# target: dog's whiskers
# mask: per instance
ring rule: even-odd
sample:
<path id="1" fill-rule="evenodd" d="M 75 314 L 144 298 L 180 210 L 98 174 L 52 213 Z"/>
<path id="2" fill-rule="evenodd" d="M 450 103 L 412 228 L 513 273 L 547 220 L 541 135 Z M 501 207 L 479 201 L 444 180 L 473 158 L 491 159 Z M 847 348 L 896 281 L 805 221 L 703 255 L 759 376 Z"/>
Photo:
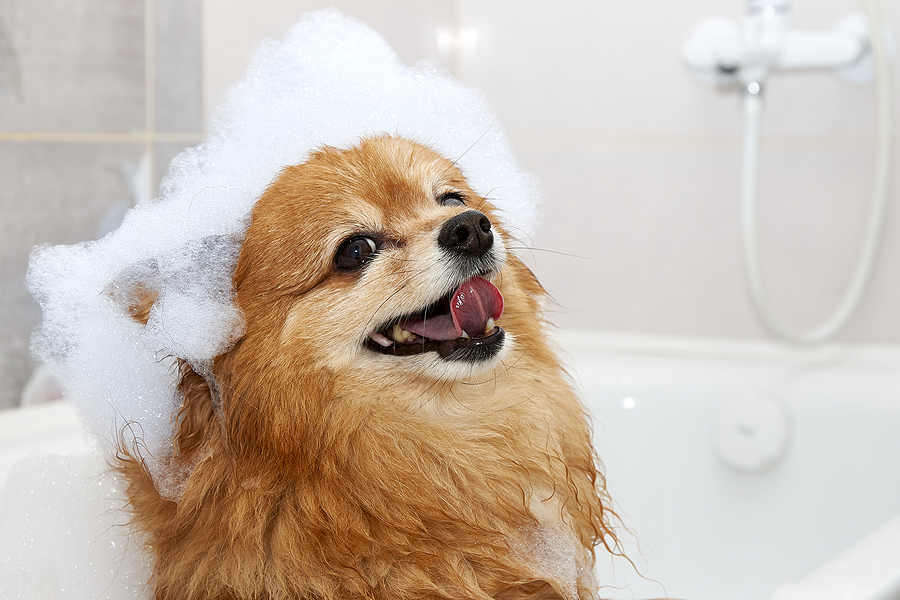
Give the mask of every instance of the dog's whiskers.
<path id="1" fill-rule="evenodd" d="M 527 250 L 531 252 L 543 252 L 576 259 L 587 260 L 591 260 L 591 258 L 586 256 L 574 254 L 548 249 L 529 246 L 508 246 L 507 249 L 512 250 Z"/>
<path id="2" fill-rule="evenodd" d="M 382 302 L 375 310 L 370 317 L 367 323 L 367 329 L 369 329 L 378 314 L 391 299 L 406 288 L 412 280 L 412 276 L 405 280 L 401 285 L 386 298 Z"/>
<path id="3" fill-rule="evenodd" d="M 494 124 L 493 120 L 481 135 L 465 150 L 462 154 L 452 161 L 453 167 L 457 166 L 458 162 L 482 140 L 492 128 Z"/>
<path id="4" fill-rule="evenodd" d="M 486 205 L 488 201 L 493 200 L 490 198 L 490 194 L 500 188 L 496 187 L 488 191 L 488 193 L 481 197 L 478 206 L 473 208 L 480 210 Z"/>

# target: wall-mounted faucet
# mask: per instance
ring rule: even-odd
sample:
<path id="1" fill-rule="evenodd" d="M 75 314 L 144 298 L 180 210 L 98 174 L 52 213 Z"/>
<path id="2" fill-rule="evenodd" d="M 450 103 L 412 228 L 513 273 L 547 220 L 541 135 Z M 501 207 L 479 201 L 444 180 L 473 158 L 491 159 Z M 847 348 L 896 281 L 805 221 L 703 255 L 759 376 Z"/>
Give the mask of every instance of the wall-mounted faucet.
<path id="1" fill-rule="evenodd" d="M 685 63 L 697 77 L 706 82 L 723 86 L 763 82 L 771 70 L 816 69 L 833 69 L 845 80 L 857 83 L 870 83 L 874 76 L 874 71 L 867 19 L 860 13 L 843 18 L 831 31 L 802 31 L 789 29 L 790 4 L 789 0 L 749 0 L 747 14 L 740 23 L 725 18 L 715 17 L 703 20 L 696 26 L 683 47 L 682 56 Z M 885 43 L 888 55 L 893 55 L 893 36 L 886 30 Z"/>
<path id="2" fill-rule="evenodd" d="M 890 173 L 892 141 L 892 107 L 889 64 L 894 52 L 893 34 L 881 18 L 878 0 L 860 0 L 865 13 L 845 17 L 832 31 L 794 31 L 789 28 L 789 0 L 748 0 L 748 13 L 740 24 L 724 18 L 711 18 L 698 23 L 683 47 L 682 56 L 690 71 L 703 81 L 725 88 L 733 87 L 743 91 L 744 129 L 741 199 L 742 236 L 745 266 L 753 305 L 766 328 L 775 336 L 798 343 L 813 343 L 828 340 L 842 329 L 858 306 L 871 274 L 883 227 Z M 876 147 L 875 174 L 868 219 L 860 252 L 852 278 L 835 310 L 820 325 L 809 331 L 798 331 L 786 325 L 777 316 L 766 291 L 758 256 L 756 209 L 763 85 L 771 70 L 832 69 L 845 80 L 857 83 L 875 82 Z"/>

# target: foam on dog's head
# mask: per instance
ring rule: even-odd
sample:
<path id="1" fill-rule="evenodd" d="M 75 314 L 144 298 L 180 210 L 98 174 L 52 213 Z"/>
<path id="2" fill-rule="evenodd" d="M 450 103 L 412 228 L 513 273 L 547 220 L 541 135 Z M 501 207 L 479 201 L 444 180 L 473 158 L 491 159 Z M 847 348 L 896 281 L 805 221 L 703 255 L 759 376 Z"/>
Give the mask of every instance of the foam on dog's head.
<path id="1" fill-rule="evenodd" d="M 536 180 L 519 166 L 500 127 L 480 92 L 456 83 L 436 63 L 426 62 L 404 67 L 384 40 L 368 27 L 331 9 L 306 15 L 281 41 L 268 40 L 260 46 L 244 79 L 232 88 L 212 119 L 208 140 L 176 157 L 162 183 L 159 198 L 138 206 L 128 214 L 120 228 L 99 241 L 68 247 L 40 247 L 33 252 L 28 277 L 30 289 L 42 306 L 44 321 L 32 339 L 36 357 L 55 363 L 87 427 L 112 440 L 128 421 L 136 424 L 129 429 L 146 444 L 145 459 L 164 458 L 170 448 L 173 410 L 177 407 L 175 358 L 200 365 L 229 348 L 242 331 L 241 313 L 233 304 L 230 280 L 252 205 L 284 166 L 300 163 L 309 152 L 323 145 L 347 147 L 365 135 L 386 132 L 421 141 L 457 163 L 476 191 L 491 198 L 507 228 L 514 236 L 531 236 L 537 222 L 541 191 Z M 132 317 L 131 306 L 147 293 L 156 299 L 143 326 Z"/>

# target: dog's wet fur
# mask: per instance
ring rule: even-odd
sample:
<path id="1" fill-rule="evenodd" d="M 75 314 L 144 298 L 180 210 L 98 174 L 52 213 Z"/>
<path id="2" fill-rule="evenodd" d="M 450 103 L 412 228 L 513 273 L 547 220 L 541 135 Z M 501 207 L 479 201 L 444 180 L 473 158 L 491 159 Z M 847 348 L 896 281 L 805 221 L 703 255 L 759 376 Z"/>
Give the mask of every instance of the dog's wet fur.
<path id="1" fill-rule="evenodd" d="M 471 188 L 455 164 L 416 142 L 388 135 L 366 138 L 350 149 L 321 148 L 301 164 L 284 169 L 255 205 L 233 278 L 235 300 L 245 316 L 245 334 L 202 375 L 182 361 L 179 391 L 182 398 L 170 465 L 188 468 L 177 500 L 160 493 L 138 454 L 123 447 L 118 467 L 126 476 L 134 523 L 145 535 L 155 560 L 154 581 L 156 600 L 259 600 L 595 598 L 597 591 L 592 574 L 594 548 L 615 546 L 610 506 L 590 437 L 589 420 L 554 352 L 542 314 L 546 294 L 529 269 L 507 249 L 512 239 L 499 223 L 495 207 Z M 416 335 L 398 342 L 394 328 L 447 310 L 464 288 L 484 298 L 495 285 L 504 298 L 503 314 L 480 330 L 449 340 Z M 142 302 L 128 308 L 134 318 L 145 323 L 156 294 L 145 288 Z M 499 301 L 490 297 L 479 325 Z"/>

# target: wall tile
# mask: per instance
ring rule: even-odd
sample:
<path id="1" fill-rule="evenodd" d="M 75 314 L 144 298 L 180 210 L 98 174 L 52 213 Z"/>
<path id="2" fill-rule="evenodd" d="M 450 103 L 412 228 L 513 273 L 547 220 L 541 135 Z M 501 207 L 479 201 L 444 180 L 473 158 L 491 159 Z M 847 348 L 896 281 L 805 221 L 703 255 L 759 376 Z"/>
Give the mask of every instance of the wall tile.
<path id="1" fill-rule="evenodd" d="M 0 6 L 0 19 L 9 37 L 5 61 L 14 61 L 18 79 L 12 93 L 0 93 L 0 132 L 71 132 L 75 131 L 110 132 L 138 131 L 144 128 L 144 107 L 143 0 L 5 0 Z"/>
<path id="2" fill-rule="evenodd" d="M 866 221 L 870 212 L 874 164 L 874 149 L 871 143 L 845 141 L 833 144 L 801 142 L 763 144 L 760 157 L 759 228 L 763 271 L 772 300 L 782 318 L 805 330 L 819 324 L 835 309 L 846 290 L 857 263 Z M 900 215 L 889 206 L 884 233 L 871 283 L 860 309 L 848 326 L 844 339 L 876 341 L 900 341 L 900 313 L 893 308 L 900 297 L 900 285 L 892 275 L 900 266 L 896 237 L 900 223 Z M 900 165 L 895 148 L 894 173 Z"/>
<path id="3" fill-rule="evenodd" d="M 155 130 L 161 132 L 200 132 L 203 128 L 202 109 L 201 0 L 154 0 L 155 16 Z"/>
<path id="4" fill-rule="evenodd" d="M 689 79 L 680 63 L 680 47 L 694 19 L 684 3 L 655 3 L 651 10 L 644 4 L 623 1 L 588 3 L 572 0 L 550 3 L 535 1 L 486 3 L 462 0 L 462 24 L 479 28 L 479 49 L 463 64 L 463 77 L 484 89 L 514 136 L 587 137 L 601 135 L 647 135 L 700 134 L 694 124 L 699 120 L 715 132 L 734 133 L 738 129 L 728 99 L 699 88 Z M 682 107 L 695 108 L 699 99 L 702 106 L 685 114 Z"/>
<path id="5" fill-rule="evenodd" d="M 27 349 L 31 329 L 40 322 L 40 310 L 24 286 L 28 256 L 33 246 L 40 243 L 67 244 L 96 238 L 104 222 L 113 213 L 119 214 L 131 201 L 125 174 L 129 166 L 138 162 L 144 148 L 138 144 L 99 144 L 59 143 L 37 144 L 0 143 L 0 179 L 4 184 L 0 189 L 0 238 L 3 242 L 0 258 L 0 282 L 3 292 L 0 299 L 0 408 L 17 404 L 21 389 L 30 374 L 33 364 Z"/>
<path id="6" fill-rule="evenodd" d="M 10 6 L 0 6 L 0 94 L 12 98 L 18 98 L 21 93 L 21 84 L 20 61 L 13 45 L 9 22 L 11 15 Z"/>
<path id="7" fill-rule="evenodd" d="M 749 301 L 740 247 L 739 174 L 740 149 L 737 144 L 593 144 L 577 145 L 544 144 L 518 145 L 519 157 L 542 178 L 546 192 L 545 220 L 533 243 L 536 250 L 523 252 L 559 305 L 556 323 L 568 327 L 670 334 L 756 337 L 765 334 Z M 871 162 L 864 147 L 766 144 L 762 158 L 759 206 L 761 259 L 770 295 L 781 316 L 796 328 L 816 325 L 835 307 L 855 263 L 867 207 Z M 900 228 L 900 214 L 891 212 L 870 293 L 841 339 L 889 342 L 900 341 L 900 315 L 895 308 L 900 297 L 900 286 L 890 274 L 900 269 L 897 233 Z"/>
<path id="8" fill-rule="evenodd" d="M 726 193 L 737 177 L 737 145 L 592 143 L 575 145 L 551 144 L 518 145 L 518 155 L 544 182 L 546 197 L 544 222 L 533 242 L 536 251 L 523 253 L 557 304 L 556 323 L 564 327 L 690 335 L 758 334 L 745 303 L 736 236 L 738 231 L 736 193 Z"/>

